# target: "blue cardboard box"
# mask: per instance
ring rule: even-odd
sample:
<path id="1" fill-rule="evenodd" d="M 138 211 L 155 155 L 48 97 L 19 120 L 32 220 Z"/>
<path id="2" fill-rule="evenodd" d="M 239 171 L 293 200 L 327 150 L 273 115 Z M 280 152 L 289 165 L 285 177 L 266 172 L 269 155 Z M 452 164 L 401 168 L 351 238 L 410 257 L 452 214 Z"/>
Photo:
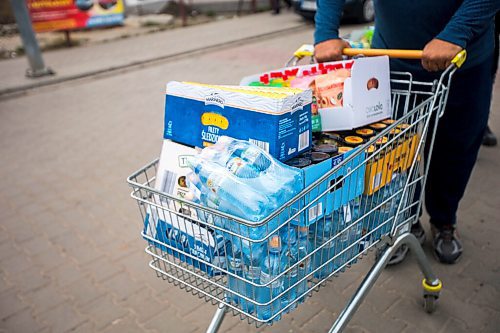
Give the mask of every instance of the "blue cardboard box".
<path id="1" fill-rule="evenodd" d="M 224 135 L 238 139 L 250 141 L 268 152 L 279 161 L 286 161 L 309 149 L 312 144 L 311 111 L 312 91 L 292 88 L 281 88 L 225 86 L 214 86 L 190 83 L 170 82 L 167 86 L 165 106 L 164 131 L 164 138 L 187 145 L 203 147 L 216 143 L 219 137 Z"/>
<path id="2" fill-rule="evenodd" d="M 197 268 L 211 276 L 224 273 L 211 265 L 225 269 L 226 264 L 225 257 L 226 242 L 223 236 L 217 234 L 201 225 L 194 223 L 188 219 L 183 219 L 174 215 L 175 221 L 166 222 L 169 218 L 158 213 L 157 209 L 153 207 L 148 210 L 145 218 L 143 236 L 150 244 Z M 173 214 L 169 214 L 171 218 Z"/>
<path id="3" fill-rule="evenodd" d="M 315 188 L 305 195 L 303 201 L 299 203 L 303 208 L 312 203 L 304 213 L 294 220 L 296 224 L 308 226 L 312 224 L 324 216 L 330 214 L 344 206 L 352 200 L 363 194 L 365 179 L 365 153 L 362 152 L 337 170 L 331 175 L 319 183 Z M 357 151 L 357 148 L 317 164 L 311 165 L 302 169 L 304 176 L 305 188 L 321 178 L 331 170 Z M 346 176 L 351 171 L 350 175 Z"/>

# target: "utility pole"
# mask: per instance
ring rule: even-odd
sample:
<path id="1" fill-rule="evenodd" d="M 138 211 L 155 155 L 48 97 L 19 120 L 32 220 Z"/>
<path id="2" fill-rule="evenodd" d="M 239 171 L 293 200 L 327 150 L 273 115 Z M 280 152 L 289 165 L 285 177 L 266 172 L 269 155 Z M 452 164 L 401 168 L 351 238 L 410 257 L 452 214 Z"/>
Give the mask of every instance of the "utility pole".
<path id="1" fill-rule="evenodd" d="M 39 46 L 32 27 L 25 0 L 11 0 L 12 9 L 15 17 L 20 35 L 22 39 L 24 49 L 29 62 L 30 68 L 26 70 L 26 76 L 32 78 L 55 74 L 51 69 L 45 66 Z"/>

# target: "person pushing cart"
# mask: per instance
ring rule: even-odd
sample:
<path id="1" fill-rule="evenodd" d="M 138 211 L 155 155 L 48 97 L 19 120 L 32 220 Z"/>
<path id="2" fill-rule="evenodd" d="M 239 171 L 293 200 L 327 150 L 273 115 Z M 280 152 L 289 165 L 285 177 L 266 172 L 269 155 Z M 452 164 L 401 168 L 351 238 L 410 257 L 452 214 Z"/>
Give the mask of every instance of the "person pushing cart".
<path id="1" fill-rule="evenodd" d="M 447 68 L 455 56 L 463 49 L 467 49 L 467 62 L 454 76 L 445 112 L 439 124 L 425 190 L 425 204 L 430 217 L 434 254 L 441 263 L 454 264 L 460 259 L 463 247 L 457 233 L 457 210 L 474 166 L 487 124 L 493 84 L 491 72 L 493 64 L 494 38 L 494 18 L 500 7 L 500 1 L 494 0 L 413 1 L 409 0 L 385 0 L 375 2 L 376 19 L 372 47 L 386 49 L 423 49 L 422 60 L 411 60 L 391 59 L 391 70 L 412 73 L 414 78 L 421 81 L 431 81 L 440 77 L 438 72 Z M 340 59 L 344 48 L 349 44 L 339 37 L 338 31 L 344 0 L 319 0 L 316 16 L 315 41 L 315 58 L 320 62 Z M 413 222 L 412 231 L 423 245 L 425 234 L 418 219 Z M 408 251 L 404 245 L 391 260 L 390 265 L 403 261 Z"/>

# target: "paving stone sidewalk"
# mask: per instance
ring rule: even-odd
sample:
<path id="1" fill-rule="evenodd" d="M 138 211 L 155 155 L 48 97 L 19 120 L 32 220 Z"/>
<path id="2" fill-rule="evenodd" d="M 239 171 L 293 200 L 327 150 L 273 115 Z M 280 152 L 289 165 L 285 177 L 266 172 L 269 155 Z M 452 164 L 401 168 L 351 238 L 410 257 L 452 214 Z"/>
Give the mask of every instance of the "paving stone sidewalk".
<path id="1" fill-rule="evenodd" d="M 161 146 L 164 83 L 170 80 L 188 80 L 219 83 L 236 83 L 244 75 L 280 66 L 300 43 L 311 40 L 312 28 L 199 56 L 152 65 L 120 74 L 59 85 L 0 102 L 0 332 L 203 332 L 216 308 L 155 277 L 147 265 L 149 258 L 143 251 L 145 244 L 140 237 L 141 223 L 138 210 L 131 198 L 125 180 L 130 173 L 157 156 Z M 437 311 L 431 317 L 424 312 L 421 305 L 420 274 L 414 259 L 385 271 L 349 325 L 347 332 L 476 332 L 495 333 L 500 326 L 500 225 L 497 220 L 500 215 L 500 156 L 498 147 L 482 150 L 465 198 L 460 208 L 460 224 L 465 250 L 462 260 L 455 266 L 442 266 L 431 259 L 436 273 L 443 281 L 444 287 Z M 323 289 L 294 312 L 272 327 L 258 330 L 268 332 L 326 332 L 373 262 L 373 257 L 368 257 Z M 221 328 L 221 332 L 252 332 L 256 329 L 229 315 Z M 500 89 L 497 85 L 491 123 L 493 130 L 500 134 Z M 425 248 L 431 258 L 428 241 Z"/>

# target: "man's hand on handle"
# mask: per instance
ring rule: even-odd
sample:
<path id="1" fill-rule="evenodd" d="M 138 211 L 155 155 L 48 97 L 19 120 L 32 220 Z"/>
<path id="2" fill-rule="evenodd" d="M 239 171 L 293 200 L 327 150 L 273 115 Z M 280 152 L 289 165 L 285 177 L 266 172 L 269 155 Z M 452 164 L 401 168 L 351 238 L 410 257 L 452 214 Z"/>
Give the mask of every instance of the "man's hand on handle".
<path id="1" fill-rule="evenodd" d="M 315 58 L 318 63 L 332 61 L 342 60 L 342 50 L 345 48 L 349 48 L 350 44 L 346 41 L 342 39 L 332 39 L 317 44 L 315 47 L 314 54 Z"/>
<path id="2" fill-rule="evenodd" d="M 433 39 L 424 47 L 422 57 L 422 65 L 427 71 L 434 72 L 446 69 L 451 63 L 454 57 L 461 51 L 462 51 L 462 47 L 452 43 L 437 39 Z"/>

